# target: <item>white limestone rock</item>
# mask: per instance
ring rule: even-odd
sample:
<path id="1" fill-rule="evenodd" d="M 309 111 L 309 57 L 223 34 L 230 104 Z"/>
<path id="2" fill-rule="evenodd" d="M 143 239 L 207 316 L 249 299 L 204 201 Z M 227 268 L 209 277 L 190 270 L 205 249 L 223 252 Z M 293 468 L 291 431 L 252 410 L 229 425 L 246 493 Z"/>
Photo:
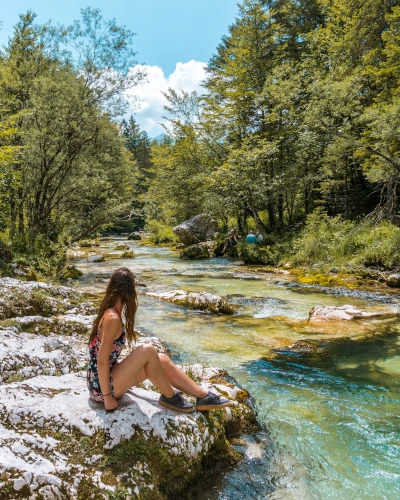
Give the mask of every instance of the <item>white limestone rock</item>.
<path id="1" fill-rule="evenodd" d="M 341 320 L 351 320 L 361 318 L 367 318 L 378 317 L 384 314 L 380 312 L 367 312 L 359 309 L 351 305 L 346 305 L 341 307 L 331 306 L 319 306 L 315 307 L 310 311 L 309 316 L 309 321 Z"/>
<path id="2" fill-rule="evenodd" d="M 190 309 L 199 310 L 213 313 L 226 314 L 233 314 L 235 309 L 225 300 L 221 297 L 207 292 L 201 292 L 197 293 L 193 292 L 188 292 L 181 290 L 174 290 L 172 291 L 148 291 L 144 292 L 146 295 L 170 302 L 174 304 L 189 308 Z"/>
<path id="3" fill-rule="evenodd" d="M 0 383 L 16 380 L 24 380 L 42 374 L 52 375 L 82 370 L 85 366 L 87 362 L 87 357 L 80 341 L 70 337 L 66 337 L 62 339 L 55 335 L 43 336 L 27 333 L 20 333 L 15 329 L 0 329 Z"/>
<path id="4" fill-rule="evenodd" d="M 51 317 L 35 316 L 26 316 L 15 318 L 7 321 L 21 330 L 44 335 L 55 334 L 66 336 L 77 335 L 88 335 L 96 315 L 92 315 L 74 314 L 75 309 L 69 311 L 65 314 Z"/>
<path id="5" fill-rule="evenodd" d="M 167 492 L 178 494 L 196 474 L 205 455 L 216 460 L 229 454 L 231 448 L 225 437 L 226 428 L 236 421 L 240 426 L 246 419 L 250 423 L 254 417 L 249 407 L 234 401 L 233 406 L 207 416 L 199 412 L 180 414 L 164 408 L 158 405 L 159 393 L 135 387 L 119 400 L 119 408 L 114 413 L 107 413 L 103 405 L 89 401 L 84 372 L 57 377 L 39 376 L 23 382 L 0 386 L 0 478 L 5 476 L 9 479 L 0 484 L 0 498 L 2 488 L 13 486 L 14 498 L 28 486 L 37 494 L 46 492 L 56 498 L 62 491 L 70 497 L 82 492 L 82 488 L 95 488 L 106 497 L 108 492 L 115 491 L 116 487 L 130 489 L 133 498 L 143 494 L 145 489 L 153 489 L 154 497 L 167 496 Z M 217 392 L 219 387 L 205 384 Z"/>
<path id="6" fill-rule="evenodd" d="M 59 314 L 73 308 L 73 302 L 78 302 L 81 297 L 80 293 L 68 287 L 52 285 L 45 283 L 32 281 L 28 282 L 24 282 L 13 278 L 0 278 L 0 320 L 19 316 L 41 314 L 39 315 L 49 316 Z"/>

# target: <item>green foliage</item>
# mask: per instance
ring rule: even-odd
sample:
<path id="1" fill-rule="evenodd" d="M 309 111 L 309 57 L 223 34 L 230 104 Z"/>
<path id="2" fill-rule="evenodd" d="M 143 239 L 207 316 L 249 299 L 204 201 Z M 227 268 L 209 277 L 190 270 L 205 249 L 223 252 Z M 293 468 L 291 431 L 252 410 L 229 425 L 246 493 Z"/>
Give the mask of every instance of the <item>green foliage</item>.
<path id="1" fill-rule="evenodd" d="M 400 228 L 386 221 L 384 221 L 374 226 L 359 229 L 354 235 L 355 245 L 357 249 L 356 260 L 360 265 L 385 268 L 389 269 L 395 267 L 400 266 Z"/>
<path id="2" fill-rule="evenodd" d="M 155 244 L 160 244 L 177 242 L 178 240 L 177 236 L 173 232 L 171 227 L 163 224 L 156 220 L 151 220 L 146 223 L 145 230 L 149 232 L 148 240 Z"/>
<path id="3" fill-rule="evenodd" d="M 237 246 L 238 251 L 238 255 L 240 259 L 249 264 L 257 264 L 276 265 L 279 260 L 279 256 L 273 247 L 265 246 L 261 246 L 257 244 L 249 244 L 245 242 L 240 242 Z"/>
<path id="4" fill-rule="evenodd" d="M 313 213 L 308 216 L 305 227 L 300 238 L 295 241 L 295 249 L 296 253 L 294 259 L 296 264 L 309 265 L 316 263 L 331 263 L 335 258 L 335 253 L 343 243 L 343 237 L 353 226 L 353 224 L 346 222 L 339 216 L 331 217 L 322 209 L 316 209 Z"/>
<path id="5" fill-rule="evenodd" d="M 354 266 L 376 267 L 389 269 L 400 265 L 400 228 L 387 221 L 383 221 L 375 225 L 368 224 L 360 225 L 347 221 L 343 221 L 340 216 L 330 217 L 321 210 L 317 210 L 306 220 L 306 226 L 301 235 L 294 243 L 295 253 L 293 260 L 296 265 L 311 266 L 328 269 L 332 266 L 350 268 Z"/>
<path id="6" fill-rule="evenodd" d="M 0 262 L 4 263 L 9 262 L 12 260 L 13 254 L 10 245 L 6 243 L 3 239 L 0 238 Z"/>
<path id="7" fill-rule="evenodd" d="M 35 24 L 35 14 L 29 11 L 20 17 L 15 26 L 14 33 L 0 56 L 0 230 L 7 231 L 13 244 L 19 253 L 25 252 L 35 260 L 35 268 L 47 276 L 53 268 L 56 275 L 62 275 L 62 251 L 57 250 L 68 243 L 91 235 L 129 214 L 136 182 L 136 165 L 126 147 L 114 119 L 124 111 L 125 91 L 139 83 L 144 73 L 129 71 L 135 62 L 131 45 L 133 34 L 113 21 L 104 21 L 99 10 L 82 9 L 82 19 L 68 28 Z"/>
<path id="8" fill-rule="evenodd" d="M 228 229 L 228 221 L 235 217 L 235 224 L 244 235 L 250 220 L 262 232 L 278 231 L 305 219 L 317 207 L 339 219 L 326 220 L 327 241 L 316 245 L 314 255 L 322 262 L 329 259 L 329 248 L 336 248 L 335 236 L 328 234 L 331 228 L 339 234 L 346 220 L 358 220 L 371 213 L 374 224 L 384 219 L 394 222 L 400 220 L 398 201 L 400 180 L 399 103 L 400 6 L 397 1 L 315 0 L 244 0 L 238 5 L 239 13 L 208 64 L 204 95 L 168 93 L 170 120 L 169 132 L 174 140 L 153 149 L 155 176 L 147 194 L 146 212 L 149 216 L 172 224 L 202 211 L 213 214 Z M 311 246 L 299 259 L 313 261 Z"/>

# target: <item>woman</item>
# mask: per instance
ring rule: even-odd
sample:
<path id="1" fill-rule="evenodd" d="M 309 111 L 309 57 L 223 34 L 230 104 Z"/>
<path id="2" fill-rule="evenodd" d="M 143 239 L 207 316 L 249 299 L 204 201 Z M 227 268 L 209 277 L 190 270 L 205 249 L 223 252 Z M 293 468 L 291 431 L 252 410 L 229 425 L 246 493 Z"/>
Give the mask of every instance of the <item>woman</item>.
<path id="1" fill-rule="evenodd" d="M 87 383 L 91 400 L 103 402 L 106 410 L 111 411 L 118 407 L 118 399 L 132 387 L 148 379 L 160 390 L 159 404 L 176 411 L 187 413 L 194 411 L 194 406 L 182 397 L 173 387 L 197 398 L 196 409 L 201 411 L 226 407 L 230 404 L 229 400 L 204 390 L 196 384 L 164 354 L 158 354 L 154 347 L 149 344 L 138 347 L 119 363 L 117 361 L 126 340 L 130 343 L 135 340 L 134 325 L 134 319 L 138 304 L 134 280 L 134 276 L 128 268 L 119 268 L 112 276 L 107 287 L 105 295 L 99 309 L 89 340 L 89 351 L 90 359 L 87 375 Z M 122 322 L 122 316 L 125 320 L 125 328 Z"/>
<path id="2" fill-rule="evenodd" d="M 229 233 L 225 242 L 225 244 L 222 252 L 223 256 L 229 248 L 232 248 L 236 246 L 237 244 L 237 237 L 235 234 L 234 229 L 232 229 Z"/>

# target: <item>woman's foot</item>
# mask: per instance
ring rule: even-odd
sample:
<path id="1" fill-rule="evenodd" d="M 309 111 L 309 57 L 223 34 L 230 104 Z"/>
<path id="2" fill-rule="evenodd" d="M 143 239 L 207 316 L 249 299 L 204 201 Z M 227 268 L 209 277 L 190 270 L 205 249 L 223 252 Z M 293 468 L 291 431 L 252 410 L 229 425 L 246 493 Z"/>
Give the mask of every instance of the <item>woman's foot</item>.
<path id="1" fill-rule="evenodd" d="M 201 398 L 197 398 L 196 403 L 196 410 L 201 411 L 205 411 L 215 409 L 225 408 L 231 404 L 231 401 L 226 398 L 216 394 L 209 391 L 207 395 Z"/>
<path id="2" fill-rule="evenodd" d="M 184 413 L 190 413 L 194 411 L 194 406 L 183 398 L 180 392 L 177 391 L 172 397 L 168 398 L 163 395 L 161 395 L 158 401 L 160 405 L 173 410 Z"/>

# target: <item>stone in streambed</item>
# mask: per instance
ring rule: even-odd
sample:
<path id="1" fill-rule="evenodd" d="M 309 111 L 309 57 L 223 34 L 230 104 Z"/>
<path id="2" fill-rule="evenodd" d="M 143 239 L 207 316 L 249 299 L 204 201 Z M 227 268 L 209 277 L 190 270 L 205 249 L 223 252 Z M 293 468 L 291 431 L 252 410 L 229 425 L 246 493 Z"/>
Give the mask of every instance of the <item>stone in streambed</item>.
<path id="1" fill-rule="evenodd" d="M 218 222 L 209 215 L 205 214 L 199 214 L 175 227 L 173 231 L 178 237 L 183 244 L 190 245 L 205 241 L 213 238 L 218 231 Z"/>
<path id="2" fill-rule="evenodd" d="M 128 244 L 122 243 L 118 243 L 115 248 L 115 250 L 129 250 L 129 248 L 130 248 Z"/>
<path id="3" fill-rule="evenodd" d="M 315 307 L 310 311 L 308 320 L 311 321 L 342 320 L 351 320 L 361 318 L 368 318 L 379 317 L 385 314 L 381 312 L 367 312 L 350 305 L 346 305 L 341 307 L 333 306 L 319 306 Z"/>
<path id="4" fill-rule="evenodd" d="M 132 232 L 130 235 L 129 233 L 128 240 L 133 240 L 140 241 L 142 238 L 140 233 L 138 232 Z"/>
<path id="5" fill-rule="evenodd" d="M 105 259 L 103 254 L 95 254 L 97 255 L 92 255 L 88 256 L 87 261 L 88 262 L 95 263 L 104 262 Z"/>
<path id="6" fill-rule="evenodd" d="M 207 247 L 199 244 L 193 244 L 183 249 L 180 255 L 181 260 L 182 259 L 209 259 L 210 255 L 209 251 Z"/>
<path id="7" fill-rule="evenodd" d="M 392 274 L 387 278 L 386 283 L 389 287 L 396 288 L 400 288 L 400 274 Z"/>
<path id="8" fill-rule="evenodd" d="M 234 310 L 232 306 L 221 297 L 207 292 L 202 292 L 198 293 L 192 292 L 188 292 L 181 290 L 173 290 L 175 291 L 157 292 L 150 292 L 152 291 L 145 292 L 146 295 L 165 300 L 174 304 L 189 308 L 189 309 L 200 310 L 214 313 L 227 314 L 233 314 Z"/>
<path id="9" fill-rule="evenodd" d="M 80 278 L 83 274 L 83 272 L 78 269 L 74 266 L 67 266 L 63 272 L 61 278 L 62 280 L 66 280 L 70 279 L 75 280 Z"/>

